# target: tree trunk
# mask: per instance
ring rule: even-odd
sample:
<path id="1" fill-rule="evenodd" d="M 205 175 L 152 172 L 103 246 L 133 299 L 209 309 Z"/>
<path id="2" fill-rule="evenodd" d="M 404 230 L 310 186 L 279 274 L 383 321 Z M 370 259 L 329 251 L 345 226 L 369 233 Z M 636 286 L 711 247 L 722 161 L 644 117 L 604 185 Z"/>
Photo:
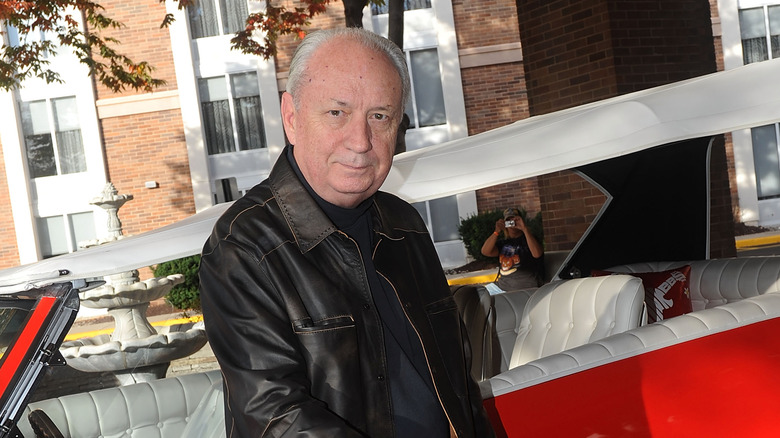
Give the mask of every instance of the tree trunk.
<path id="1" fill-rule="evenodd" d="M 342 0 L 344 7 L 345 21 L 346 27 L 362 28 L 363 8 L 368 4 L 368 0 Z"/>
<path id="2" fill-rule="evenodd" d="M 389 9 L 388 16 L 388 39 L 394 42 L 399 48 L 403 49 L 404 21 L 404 0 L 387 0 Z"/>

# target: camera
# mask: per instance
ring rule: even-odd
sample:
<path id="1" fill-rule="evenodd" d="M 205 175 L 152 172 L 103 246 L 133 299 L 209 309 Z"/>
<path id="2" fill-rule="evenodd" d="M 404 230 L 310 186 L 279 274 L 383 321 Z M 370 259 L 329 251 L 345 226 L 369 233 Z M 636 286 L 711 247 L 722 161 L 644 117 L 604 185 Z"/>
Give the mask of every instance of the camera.
<path id="1" fill-rule="evenodd" d="M 505 227 L 514 227 L 515 225 L 515 221 L 513 220 L 508 220 L 506 221 L 505 222 Z"/>

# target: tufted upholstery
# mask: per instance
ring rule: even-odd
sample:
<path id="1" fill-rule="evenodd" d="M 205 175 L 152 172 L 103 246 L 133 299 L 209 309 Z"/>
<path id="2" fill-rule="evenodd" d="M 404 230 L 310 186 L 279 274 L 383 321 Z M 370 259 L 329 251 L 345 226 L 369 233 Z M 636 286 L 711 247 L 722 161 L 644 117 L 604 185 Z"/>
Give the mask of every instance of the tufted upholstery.
<path id="1" fill-rule="evenodd" d="M 722 331 L 773 318 L 780 317 L 780 293 L 770 293 L 715 307 L 697 311 L 652 324 L 643 326 L 530 362 L 526 364 L 509 370 L 480 383 L 482 394 L 485 399 L 518 390 L 622 359 Z"/>
<path id="2" fill-rule="evenodd" d="M 50 417 L 66 438 L 98 437 L 111 438 L 182 438 L 182 434 L 194 411 L 214 383 L 221 380 L 220 372 L 216 370 L 205 373 L 192 374 L 113 388 L 98 390 L 30 403 L 18 424 L 20 430 L 26 438 L 35 436 L 27 419 L 28 414 L 34 409 L 41 409 Z"/>
<path id="3" fill-rule="evenodd" d="M 528 289 L 504 293 L 504 294 L 493 295 L 496 318 L 495 325 L 495 332 L 500 351 L 501 361 L 498 371 L 501 372 L 508 370 L 512 354 L 519 330 L 522 315 L 528 301 L 537 289 Z"/>
<path id="4" fill-rule="evenodd" d="M 657 262 L 639 263 L 614 267 L 607 269 L 616 272 L 655 272 L 676 268 L 687 264 L 691 266 L 690 288 L 693 311 L 714 307 L 771 292 L 780 292 L 780 257 L 760 257 L 731 258 L 682 262 Z"/>
<path id="5" fill-rule="evenodd" d="M 509 365 L 510 369 L 539 358 L 637 327 L 641 324 L 643 317 L 644 290 L 640 279 L 626 275 L 613 275 L 608 277 L 586 278 L 556 281 L 540 287 L 529 299 L 524 308 Z"/>

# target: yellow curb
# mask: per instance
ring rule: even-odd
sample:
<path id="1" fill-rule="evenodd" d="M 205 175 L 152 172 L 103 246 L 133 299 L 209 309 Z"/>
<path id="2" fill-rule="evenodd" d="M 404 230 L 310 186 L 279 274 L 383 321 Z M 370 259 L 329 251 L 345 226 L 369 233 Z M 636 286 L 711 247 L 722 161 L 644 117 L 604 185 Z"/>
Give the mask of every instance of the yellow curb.
<path id="1" fill-rule="evenodd" d="M 741 249 L 773 244 L 780 243 L 780 235 L 774 235 L 770 236 L 752 238 L 736 240 L 735 244 L 737 249 Z"/>
<path id="2" fill-rule="evenodd" d="M 203 315 L 195 315 L 197 316 L 159 321 L 151 323 L 152 326 L 169 326 L 178 324 L 193 323 L 199 322 L 203 320 Z M 103 334 L 109 334 L 113 332 L 115 328 L 108 328 L 108 329 L 89 331 L 90 332 L 70 333 L 65 337 L 65 341 L 97 336 Z"/>
<path id="3" fill-rule="evenodd" d="M 488 283 L 493 281 L 497 278 L 495 273 L 490 273 L 492 274 L 487 274 L 476 276 L 457 278 L 449 279 L 447 283 L 451 286 L 456 285 L 463 285 L 483 283 Z"/>

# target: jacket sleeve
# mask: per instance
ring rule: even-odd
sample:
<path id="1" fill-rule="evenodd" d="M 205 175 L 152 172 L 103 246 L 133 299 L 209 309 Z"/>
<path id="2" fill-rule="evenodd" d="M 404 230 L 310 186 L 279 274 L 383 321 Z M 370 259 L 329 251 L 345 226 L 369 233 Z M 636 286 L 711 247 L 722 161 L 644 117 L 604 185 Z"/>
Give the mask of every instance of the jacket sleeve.
<path id="1" fill-rule="evenodd" d="M 364 436 L 327 408 L 323 402 L 311 396 L 306 366 L 283 301 L 261 268 L 260 263 L 243 249 L 228 241 L 220 241 L 213 245 L 207 243 L 202 256 L 200 268 L 201 302 L 208 339 L 222 370 L 225 399 L 225 415 L 227 436 L 232 438 L 325 436 L 358 437 Z"/>

